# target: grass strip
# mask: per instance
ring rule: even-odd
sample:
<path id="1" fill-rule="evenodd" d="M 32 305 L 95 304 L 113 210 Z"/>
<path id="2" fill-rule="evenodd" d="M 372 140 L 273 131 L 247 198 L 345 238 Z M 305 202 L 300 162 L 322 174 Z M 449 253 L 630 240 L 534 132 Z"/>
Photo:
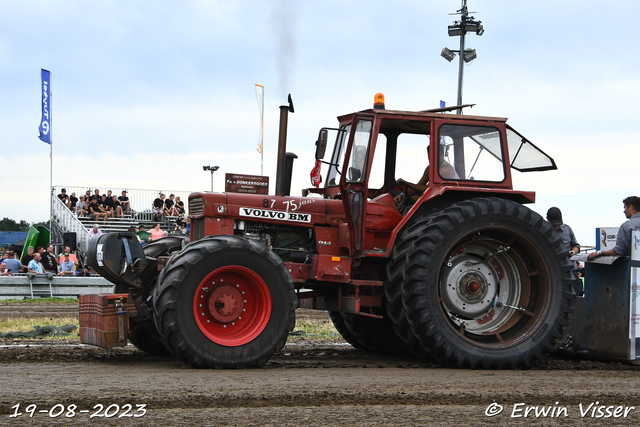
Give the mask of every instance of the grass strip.
<path id="1" fill-rule="evenodd" d="M 24 298 L 26 299 L 14 299 L 0 300 L 0 304 L 18 303 L 23 304 L 27 303 L 28 304 L 49 304 L 53 305 L 58 304 L 62 304 L 79 303 L 78 299 L 74 298 L 40 298 L 30 299 Z"/>
<path id="2" fill-rule="evenodd" d="M 65 325 L 72 324 L 76 325 L 77 329 L 68 336 L 64 337 L 56 337 L 44 336 L 43 339 L 51 339 L 55 340 L 60 339 L 79 339 L 79 321 L 78 317 L 71 316 L 67 317 L 58 317 L 54 318 L 48 317 L 26 318 L 14 318 L 4 321 L 0 321 L 0 333 L 19 332 L 31 332 L 35 331 L 35 326 L 39 326 L 42 327 L 50 325 L 61 327 Z"/>
<path id="3" fill-rule="evenodd" d="M 30 332 L 35 330 L 35 326 L 45 326 L 49 325 L 58 326 L 63 326 L 69 324 L 73 324 L 78 327 L 67 339 L 79 338 L 79 317 L 70 316 L 68 317 L 45 317 L 25 318 L 19 317 L 0 322 L 0 333 L 17 332 Z M 297 322 L 292 335 L 288 339 L 300 340 L 311 339 L 340 339 L 340 336 L 333 325 L 331 321 L 301 321 Z M 46 337 L 45 335 L 44 339 L 61 339 L 57 337 Z"/>

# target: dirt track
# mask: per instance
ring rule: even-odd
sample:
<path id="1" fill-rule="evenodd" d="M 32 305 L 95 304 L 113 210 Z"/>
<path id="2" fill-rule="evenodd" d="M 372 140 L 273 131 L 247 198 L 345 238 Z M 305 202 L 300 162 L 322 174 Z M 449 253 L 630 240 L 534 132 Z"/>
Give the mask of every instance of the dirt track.
<path id="1" fill-rule="evenodd" d="M 11 340 L 0 342 L 0 366 L 2 391 L 0 395 L 0 425 L 82 425 L 87 423 L 97 404 L 109 409 L 114 418 L 97 417 L 90 420 L 92 425 L 115 425 L 128 404 L 134 405 L 129 415 L 136 414 L 136 404 L 145 404 L 147 413 L 140 418 L 126 417 L 126 425 L 285 425 L 490 425 L 500 424 L 521 425 L 637 425 L 640 421 L 640 368 L 616 363 L 606 363 L 551 356 L 528 371 L 476 371 L 444 369 L 438 365 L 410 359 L 387 358 L 358 351 L 342 341 L 292 339 L 264 368 L 238 371 L 195 370 L 172 358 L 147 356 L 130 346 L 113 350 L 78 345 L 77 341 L 64 342 Z M 602 405 L 628 405 L 626 418 L 591 418 L 591 410 L 581 419 L 580 408 L 597 401 Z M 523 403 L 513 415 L 524 415 L 527 406 L 550 407 L 562 415 L 560 419 L 536 418 L 533 411 L 525 418 L 510 418 L 517 403 Z M 54 419 L 47 413 L 36 413 L 30 420 L 25 410 L 29 404 L 36 404 L 38 410 L 57 412 L 63 404 L 65 412 Z M 504 406 L 503 412 L 493 417 L 486 416 L 485 411 L 492 402 Z M 69 405 L 76 405 L 75 416 L 65 417 Z M 23 416 L 10 419 L 18 403 Z M 299 315 L 325 316 L 300 310 Z"/>

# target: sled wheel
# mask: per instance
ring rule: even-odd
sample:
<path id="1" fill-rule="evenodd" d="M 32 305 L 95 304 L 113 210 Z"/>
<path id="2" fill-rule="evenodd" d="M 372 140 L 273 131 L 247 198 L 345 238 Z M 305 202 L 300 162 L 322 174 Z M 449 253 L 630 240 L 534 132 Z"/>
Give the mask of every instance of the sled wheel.
<path id="1" fill-rule="evenodd" d="M 343 313 L 335 311 L 329 311 L 328 313 L 331 320 L 335 327 L 338 332 L 346 342 L 353 346 L 354 348 L 364 350 L 363 346 L 348 329 L 345 324 L 345 321 L 343 317 Z"/>
<path id="2" fill-rule="evenodd" d="M 167 346 L 180 358 L 198 368 L 240 368 L 265 364 L 273 353 L 284 346 L 288 332 L 294 328 L 296 303 L 293 280 L 280 258 L 259 242 L 232 236 L 215 236 L 193 242 L 172 257 L 160 274 L 159 283 L 153 294 L 155 320 Z"/>
<path id="3" fill-rule="evenodd" d="M 421 233 L 411 236 L 411 250 L 407 253 L 404 277 L 402 281 L 403 301 L 412 330 L 422 345 L 437 360 L 450 366 L 491 369 L 530 367 L 533 360 L 542 358 L 545 352 L 552 349 L 555 339 L 561 337 L 562 327 L 568 325 L 568 313 L 572 311 L 573 285 L 572 264 L 551 226 L 537 214 L 520 204 L 503 199 L 487 198 L 462 202 L 445 209 L 425 223 Z"/>

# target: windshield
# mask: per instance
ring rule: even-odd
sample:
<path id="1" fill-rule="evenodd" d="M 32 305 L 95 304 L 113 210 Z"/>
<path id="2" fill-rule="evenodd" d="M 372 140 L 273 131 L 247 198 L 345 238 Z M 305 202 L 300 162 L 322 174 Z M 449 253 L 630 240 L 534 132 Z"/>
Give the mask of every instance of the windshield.
<path id="1" fill-rule="evenodd" d="M 347 142 L 351 127 L 350 123 L 341 127 L 339 132 L 336 135 L 336 140 L 329 167 L 327 174 L 326 187 L 334 187 L 338 185 L 340 178 L 339 176 L 342 172 L 342 167 L 340 163 L 343 157 L 344 148 Z"/>
<path id="2" fill-rule="evenodd" d="M 361 120 L 357 122 L 349 161 L 348 164 L 348 175 L 345 180 L 348 182 L 363 182 L 366 175 L 366 163 L 368 155 L 368 150 L 372 128 L 372 120 Z"/>

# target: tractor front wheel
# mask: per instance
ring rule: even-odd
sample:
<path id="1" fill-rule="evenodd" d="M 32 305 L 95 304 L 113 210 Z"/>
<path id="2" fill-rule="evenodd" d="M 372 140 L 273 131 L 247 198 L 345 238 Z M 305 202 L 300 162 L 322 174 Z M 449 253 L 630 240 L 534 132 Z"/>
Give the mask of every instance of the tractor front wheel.
<path id="1" fill-rule="evenodd" d="M 198 368 L 243 368 L 265 364 L 273 353 L 284 346 L 288 333 L 294 328 L 296 303 L 293 279 L 279 257 L 258 241 L 248 240 L 233 236 L 213 236 L 191 243 L 180 252 L 174 255 L 162 271 L 153 294 L 155 321 L 166 345 L 182 360 Z"/>

